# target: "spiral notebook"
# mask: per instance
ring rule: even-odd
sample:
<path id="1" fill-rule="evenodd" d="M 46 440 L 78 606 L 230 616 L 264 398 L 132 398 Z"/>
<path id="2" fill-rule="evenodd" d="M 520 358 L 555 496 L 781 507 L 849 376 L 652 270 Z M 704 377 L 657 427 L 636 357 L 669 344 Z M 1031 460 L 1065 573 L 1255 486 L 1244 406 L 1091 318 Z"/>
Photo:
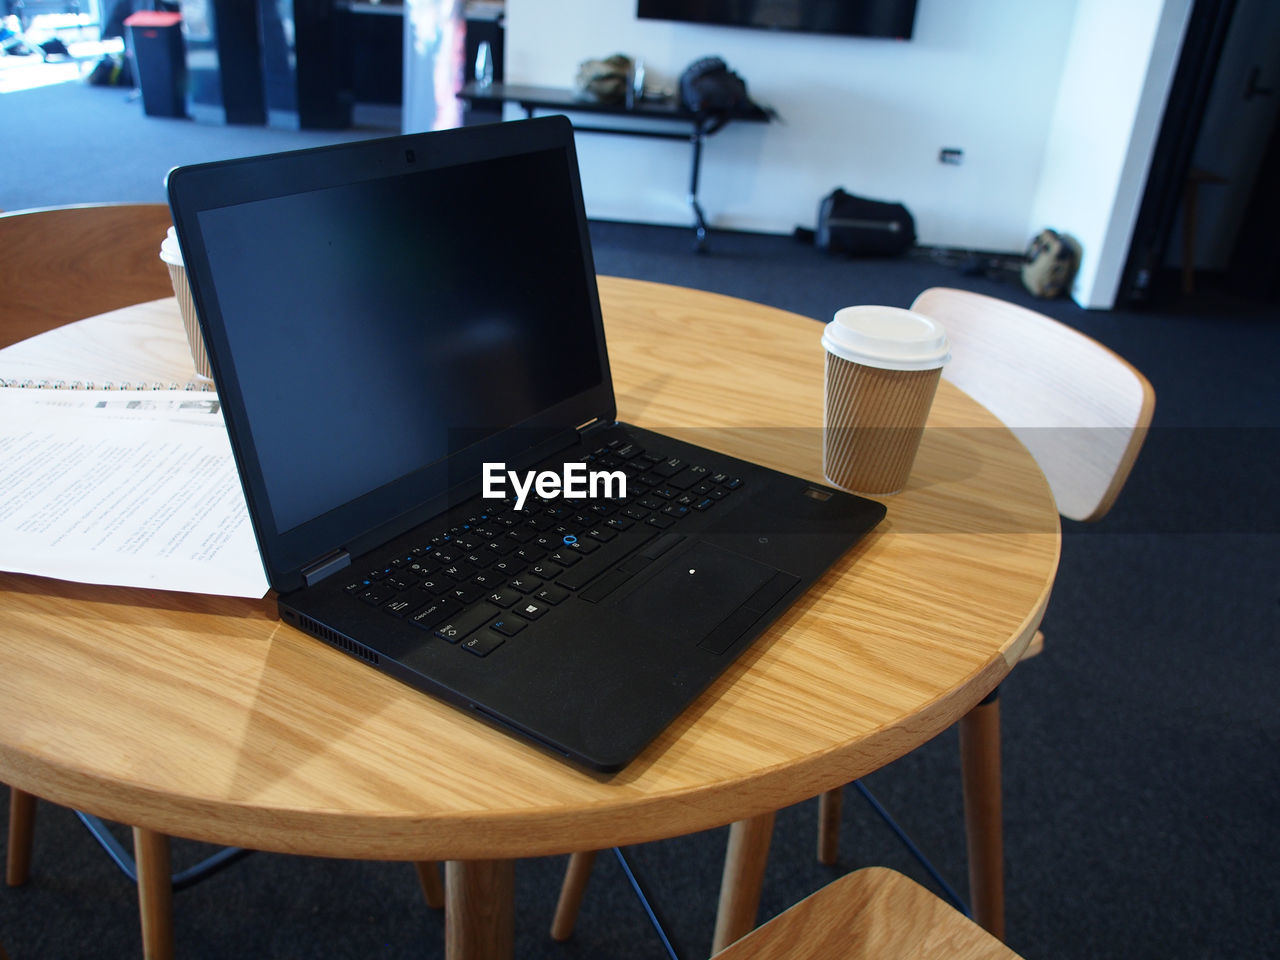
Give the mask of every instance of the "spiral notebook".
<path id="1" fill-rule="evenodd" d="M 81 582 L 260 598 L 268 589 L 224 427 L 218 395 L 207 385 L 172 390 L 154 383 L 129 389 L 30 383 L 31 389 L 6 377 L 0 396 L 0 564 L 2 570 Z"/>

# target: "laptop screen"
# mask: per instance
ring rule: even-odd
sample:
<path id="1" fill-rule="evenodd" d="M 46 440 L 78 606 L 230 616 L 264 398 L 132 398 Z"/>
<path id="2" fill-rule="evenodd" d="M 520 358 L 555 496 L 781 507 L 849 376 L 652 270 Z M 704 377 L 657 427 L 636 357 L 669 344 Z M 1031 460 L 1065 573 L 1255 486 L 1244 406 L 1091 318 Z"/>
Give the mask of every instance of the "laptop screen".
<path id="1" fill-rule="evenodd" d="M 571 133 L 561 117 L 181 168 L 169 176 L 171 203 L 256 529 L 274 586 L 272 555 L 288 566 L 392 521 L 480 469 L 475 459 L 519 448 L 517 425 L 563 431 L 613 405 Z"/>
<path id="2" fill-rule="evenodd" d="M 580 277 L 582 253 L 563 160 L 554 150 L 356 183 L 202 211 L 198 220 L 245 403 L 254 410 L 276 410 L 278 416 L 253 416 L 252 428 L 276 526 L 283 532 L 527 418 L 600 381 L 594 338 L 581 322 L 590 315 Z"/>

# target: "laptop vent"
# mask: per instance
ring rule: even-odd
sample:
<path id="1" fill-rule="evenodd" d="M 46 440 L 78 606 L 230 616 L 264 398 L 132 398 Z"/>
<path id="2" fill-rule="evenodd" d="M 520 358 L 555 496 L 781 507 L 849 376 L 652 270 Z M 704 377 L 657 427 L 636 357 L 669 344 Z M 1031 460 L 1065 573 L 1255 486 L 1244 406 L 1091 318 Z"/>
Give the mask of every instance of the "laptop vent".
<path id="1" fill-rule="evenodd" d="M 379 664 L 380 658 L 378 654 L 363 645 L 359 644 L 307 617 L 299 615 L 299 626 L 313 635 L 342 650 L 375 665 Z"/>

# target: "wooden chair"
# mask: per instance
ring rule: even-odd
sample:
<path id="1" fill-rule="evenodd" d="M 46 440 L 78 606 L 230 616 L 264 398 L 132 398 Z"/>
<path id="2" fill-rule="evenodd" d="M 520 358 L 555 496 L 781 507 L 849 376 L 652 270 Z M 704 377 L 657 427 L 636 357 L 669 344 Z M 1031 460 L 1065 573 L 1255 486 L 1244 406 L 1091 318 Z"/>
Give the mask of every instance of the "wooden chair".
<path id="1" fill-rule="evenodd" d="M 4 277 L 0 308 L 0 348 L 74 321 L 136 303 L 173 295 L 167 269 L 159 259 L 159 247 L 172 220 L 165 204 L 116 204 L 112 203 L 21 211 L 0 215 L 0 277 Z M 8 885 L 24 884 L 29 872 L 36 798 L 14 788 L 11 792 L 6 871 Z"/>
<path id="2" fill-rule="evenodd" d="M 911 308 L 941 322 L 952 343 L 952 358 L 942 375 L 983 404 L 1019 437 L 1045 474 L 1061 515 L 1075 521 L 1096 522 L 1111 509 L 1133 466 L 1152 419 L 1155 397 L 1151 384 L 1138 370 L 1098 342 L 1040 313 L 990 297 L 956 289 L 931 288 L 918 295 Z M 1004 937 L 1003 852 L 999 701 L 997 689 L 959 723 L 972 913 L 995 936 Z M 835 862 L 838 791 L 824 796 L 820 805 L 819 856 L 826 862 Z M 1043 646 L 1043 634 L 1037 633 L 1022 659 L 1038 654 Z"/>
<path id="3" fill-rule="evenodd" d="M 814 960 L 837 957 L 849 960 L 896 960 L 907 957 L 928 960 L 1017 960 L 1017 954 L 939 898 L 901 874 L 885 868 L 873 867 L 859 870 L 834 881 L 715 955 L 716 960 Z"/>
<path id="4" fill-rule="evenodd" d="M 942 375 L 984 405 L 1019 437 L 1045 473 L 1060 513 L 1071 520 L 1094 522 L 1108 513 L 1128 477 L 1152 419 L 1155 393 L 1146 378 L 1126 361 L 1092 339 L 1040 313 L 989 297 L 955 289 L 933 288 L 920 293 L 911 309 L 939 320 L 951 340 L 952 358 Z M 1004 937 L 1003 852 L 999 704 L 998 689 L 962 719 L 959 725 L 972 913 L 977 921 L 999 939 Z M 714 942 L 719 949 L 752 927 L 772 818 L 766 817 L 733 825 L 721 892 L 721 912 Z M 564 940 L 571 932 L 595 854 L 575 854 L 567 871 L 551 935 Z M 839 788 L 820 797 L 818 855 L 823 863 L 835 863 L 842 795 Z M 1024 660 L 1042 650 L 1043 636 L 1038 632 L 1024 653 Z"/>
<path id="5" fill-rule="evenodd" d="M 129 305 L 173 295 L 168 272 L 159 258 L 160 245 L 172 220 L 165 204 L 96 204 L 14 212 L 0 216 L 0 274 L 4 279 L 4 294 L 0 301 L 0 348 L 70 322 Z"/>
<path id="6" fill-rule="evenodd" d="M 116 309 L 174 295 L 168 271 L 159 257 L 160 245 L 172 221 L 169 209 L 165 204 L 108 203 L 20 211 L 0 215 L 0 277 L 4 277 L 0 308 L 0 348 L 68 323 Z M 29 874 L 36 808 L 34 796 L 14 788 L 11 793 L 5 880 L 12 886 L 24 884 Z M 415 863 L 425 899 L 432 908 L 442 908 L 445 897 L 437 863 Z M 153 941 L 169 945 L 159 953 L 171 951 L 171 919 L 166 906 L 154 917 L 143 899 L 143 928 L 151 927 Z M 135 831 L 135 859 L 141 868 L 155 858 L 137 847 Z"/>

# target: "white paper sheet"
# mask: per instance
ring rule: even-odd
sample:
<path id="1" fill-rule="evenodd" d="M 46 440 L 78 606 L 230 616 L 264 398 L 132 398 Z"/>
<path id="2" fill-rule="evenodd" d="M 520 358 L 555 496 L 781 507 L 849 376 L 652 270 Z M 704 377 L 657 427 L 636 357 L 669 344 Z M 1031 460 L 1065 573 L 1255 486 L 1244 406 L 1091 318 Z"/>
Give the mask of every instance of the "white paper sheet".
<path id="1" fill-rule="evenodd" d="M 215 393 L 194 391 L 61 391 L 0 388 L 0 569 L 75 581 L 258 598 L 268 587 Z"/>

